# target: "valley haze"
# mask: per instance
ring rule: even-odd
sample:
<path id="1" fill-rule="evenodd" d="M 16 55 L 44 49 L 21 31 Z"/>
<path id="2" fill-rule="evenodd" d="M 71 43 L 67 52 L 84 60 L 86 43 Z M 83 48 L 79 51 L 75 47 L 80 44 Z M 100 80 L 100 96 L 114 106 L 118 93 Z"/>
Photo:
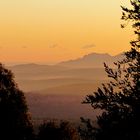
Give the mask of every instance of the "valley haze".
<path id="1" fill-rule="evenodd" d="M 89 105 L 81 104 L 87 94 L 92 94 L 97 88 L 101 83 L 105 83 L 109 80 L 105 72 L 103 65 L 104 62 L 111 67 L 114 67 L 113 62 L 123 59 L 123 55 L 121 54 L 114 56 L 108 54 L 104 54 L 92 53 L 79 58 L 74 60 L 65 61 L 54 65 L 44 65 L 32 63 L 9 66 L 7 68 L 11 69 L 15 76 L 15 79 L 18 84 L 20 89 L 24 91 L 26 96 L 30 111 L 34 119 L 35 118 L 49 118 L 56 119 L 54 118 L 61 119 L 79 119 L 80 117 L 84 117 L 96 118 L 96 115 L 100 113 L 98 110 L 96 113 L 93 113 L 92 109 Z"/>

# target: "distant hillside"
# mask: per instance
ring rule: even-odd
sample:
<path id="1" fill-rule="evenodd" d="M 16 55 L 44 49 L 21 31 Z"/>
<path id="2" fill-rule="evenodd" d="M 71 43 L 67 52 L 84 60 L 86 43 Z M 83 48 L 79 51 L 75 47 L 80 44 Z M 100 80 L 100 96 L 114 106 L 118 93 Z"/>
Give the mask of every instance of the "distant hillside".
<path id="1" fill-rule="evenodd" d="M 107 64 L 112 66 L 113 64 L 113 62 L 115 62 L 119 60 L 121 60 L 125 57 L 124 56 L 123 54 L 119 54 L 115 56 L 112 56 L 106 53 L 102 54 L 98 53 L 90 53 L 92 54 L 88 54 L 80 58 L 79 58 L 72 60 L 64 61 L 59 63 L 55 65 L 43 65 L 32 63 L 26 64 L 22 64 L 9 67 L 10 68 L 14 71 L 16 71 L 25 72 L 27 69 L 29 73 L 31 71 L 32 73 L 37 72 L 42 72 L 44 71 L 49 72 L 53 72 L 65 70 L 71 68 L 69 69 L 76 68 L 91 68 L 89 67 L 96 68 L 103 68 L 103 64 L 104 62 L 107 63 Z"/>
<path id="2" fill-rule="evenodd" d="M 93 53 L 84 56 L 75 60 L 65 61 L 67 62 L 62 62 L 56 65 L 45 65 L 33 64 L 35 63 L 17 65 L 9 67 L 13 72 L 15 76 L 15 79 L 18 84 L 19 88 L 25 92 L 26 92 L 27 101 L 31 112 L 34 118 L 46 118 L 73 119 L 78 119 L 82 116 L 86 118 L 87 116 L 94 119 L 99 112 L 97 111 L 93 115 L 91 107 L 81 103 L 87 94 L 91 94 L 103 83 L 108 82 L 108 78 L 105 71 L 103 67 L 103 62 L 105 62 L 112 67 L 113 62 L 117 61 L 123 58 L 123 55 L 112 56 L 108 54 L 101 54 Z"/>
<path id="3" fill-rule="evenodd" d="M 92 83 L 96 81 L 100 81 L 107 80 L 108 78 L 103 67 L 103 62 L 106 62 L 110 66 L 112 67 L 113 62 L 120 60 L 124 56 L 120 55 L 115 56 L 111 56 L 108 54 L 102 54 L 92 53 L 77 59 L 59 63 L 60 64 L 54 65 L 41 65 L 32 63 L 26 64 L 17 65 L 9 67 L 13 72 L 15 76 L 16 80 L 19 85 L 20 88 L 25 91 L 39 90 L 43 90 L 47 88 L 74 84 L 88 83 Z"/>
<path id="4" fill-rule="evenodd" d="M 112 66 L 113 64 L 113 62 L 115 62 L 119 60 L 123 59 L 124 56 L 121 54 L 114 56 L 112 56 L 106 53 L 104 54 L 95 53 L 91 53 L 91 54 L 86 55 L 80 58 L 73 60 L 65 61 L 58 64 L 61 66 L 76 67 L 74 68 L 79 67 L 77 68 L 82 67 L 97 67 L 95 68 L 99 67 L 103 67 L 103 64 L 104 62 L 107 63 L 107 64 Z"/>
<path id="5" fill-rule="evenodd" d="M 45 72 L 49 71 L 53 72 L 54 71 L 64 70 L 66 68 L 64 66 L 50 65 L 43 65 L 31 63 L 27 64 L 22 64 L 9 67 L 10 68 L 14 71 L 24 72 L 28 70 L 28 72 L 32 72 L 32 73 L 36 72 L 40 72 L 47 71 Z"/>

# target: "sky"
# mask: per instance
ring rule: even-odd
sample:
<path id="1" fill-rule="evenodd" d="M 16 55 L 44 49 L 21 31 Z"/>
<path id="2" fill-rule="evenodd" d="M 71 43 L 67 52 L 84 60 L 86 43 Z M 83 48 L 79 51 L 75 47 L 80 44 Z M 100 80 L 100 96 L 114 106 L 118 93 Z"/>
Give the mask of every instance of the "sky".
<path id="1" fill-rule="evenodd" d="M 73 59 L 83 56 L 83 55 L 95 52 L 98 53 L 108 53 L 112 55 L 116 55 L 130 48 L 129 41 L 133 39 L 134 35 L 129 25 L 126 29 L 121 29 L 120 24 L 122 23 L 121 18 L 121 10 L 120 5 L 128 5 L 128 1 L 120 0 L 0 0 L 0 59 L 2 63 L 19 63 L 23 62 L 38 63 L 42 63 L 51 64 L 66 60 Z"/>

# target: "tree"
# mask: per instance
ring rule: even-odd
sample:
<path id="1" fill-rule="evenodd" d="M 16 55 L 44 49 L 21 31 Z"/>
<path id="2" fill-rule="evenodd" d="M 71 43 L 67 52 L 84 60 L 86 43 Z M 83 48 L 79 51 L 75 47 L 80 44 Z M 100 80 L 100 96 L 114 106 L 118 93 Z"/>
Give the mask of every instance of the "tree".
<path id="1" fill-rule="evenodd" d="M 38 140 L 47 140 L 45 139 L 52 140 L 79 140 L 79 136 L 77 131 L 76 128 L 73 127 L 70 123 L 66 121 L 62 121 L 59 123 L 53 122 L 55 121 L 52 121 L 45 123 L 40 126 L 40 130 L 38 136 Z"/>
<path id="2" fill-rule="evenodd" d="M 43 124 L 42 123 L 39 129 L 38 140 L 48 140 L 46 139 L 51 140 L 52 139 L 53 140 L 57 140 L 58 139 L 59 140 L 59 134 L 58 129 L 59 131 L 58 127 L 55 122 L 51 121 L 52 122 L 48 122 Z"/>
<path id="3" fill-rule="evenodd" d="M 131 47 L 130 51 L 127 52 L 123 55 L 125 55 L 125 59 L 121 61 L 115 62 L 116 69 L 114 70 L 110 68 L 104 63 L 106 74 L 112 79 L 106 84 L 102 84 L 102 87 L 99 87 L 98 90 L 91 95 L 87 95 L 85 99 L 84 103 L 90 104 L 93 108 L 94 109 L 98 109 L 102 110 L 102 111 L 101 115 L 97 117 L 97 121 L 98 125 L 95 129 L 94 125 L 92 129 L 93 130 L 92 135 L 95 137 L 92 139 L 98 140 L 102 139 L 113 140 L 119 140 L 117 139 L 124 140 L 136 140 L 140 139 L 140 50 L 139 52 L 140 44 L 140 0 L 132 0 L 130 1 L 131 5 L 131 9 L 122 6 L 122 18 L 126 23 L 131 22 L 134 29 L 134 32 L 137 37 L 136 39 L 130 42 L 131 43 Z M 122 27 L 123 28 L 128 24 L 123 24 Z"/>
<path id="4" fill-rule="evenodd" d="M 18 87 L 14 80 L 14 77 L 11 71 L 7 69 L 1 64 L 0 65 L 0 139 L 4 140 L 8 139 L 19 140 L 31 140 L 32 136 L 32 125 L 31 121 L 29 113 L 28 115 L 28 110 L 24 94 Z"/>
<path id="5" fill-rule="evenodd" d="M 81 117 L 81 121 L 82 123 L 80 125 L 78 130 L 80 135 L 81 140 L 92 140 L 95 138 L 95 134 L 94 136 L 96 129 L 96 128 L 92 126 L 94 125 L 92 121 L 89 119 L 85 119 Z"/>

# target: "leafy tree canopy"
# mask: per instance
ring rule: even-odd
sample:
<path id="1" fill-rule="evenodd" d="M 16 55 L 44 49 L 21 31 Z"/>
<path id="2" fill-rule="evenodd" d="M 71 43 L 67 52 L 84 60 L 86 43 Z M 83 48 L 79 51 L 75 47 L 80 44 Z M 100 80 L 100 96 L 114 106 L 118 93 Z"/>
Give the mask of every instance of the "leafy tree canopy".
<path id="1" fill-rule="evenodd" d="M 15 83 L 13 75 L 11 71 L 7 69 L 1 64 L 0 65 L 0 139 L 7 140 L 5 139 L 22 140 L 31 140 L 32 134 L 32 125 L 30 119 L 30 115 L 28 114 L 28 110 L 26 102 L 24 95 L 24 93 L 20 90 L 19 89 L 16 83 Z"/>

